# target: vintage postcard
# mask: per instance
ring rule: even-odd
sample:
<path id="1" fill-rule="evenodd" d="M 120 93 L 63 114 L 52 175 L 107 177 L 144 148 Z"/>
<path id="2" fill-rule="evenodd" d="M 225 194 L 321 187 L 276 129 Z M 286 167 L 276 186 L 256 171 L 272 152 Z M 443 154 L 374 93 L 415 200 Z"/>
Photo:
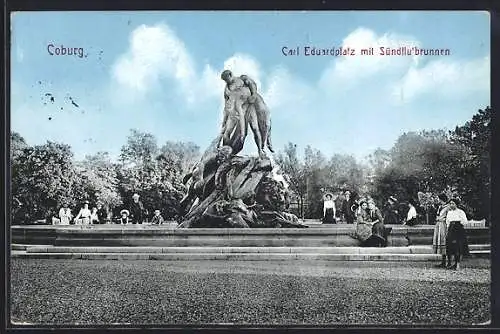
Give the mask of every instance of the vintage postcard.
<path id="1" fill-rule="evenodd" d="M 10 76 L 10 241 L 9 313 L 11 326 L 242 326 L 484 326 L 490 324 L 491 243 L 490 150 L 492 108 L 490 98 L 490 14 L 482 11 L 19 11 L 11 13 Z"/>

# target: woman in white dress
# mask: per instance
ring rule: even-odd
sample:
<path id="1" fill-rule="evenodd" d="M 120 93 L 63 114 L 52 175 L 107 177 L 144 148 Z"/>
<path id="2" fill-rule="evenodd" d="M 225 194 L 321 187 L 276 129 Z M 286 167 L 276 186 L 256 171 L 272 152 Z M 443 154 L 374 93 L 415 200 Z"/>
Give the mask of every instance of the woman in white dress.
<path id="1" fill-rule="evenodd" d="M 323 224 L 335 224 L 336 222 L 335 218 L 336 210 L 335 203 L 333 200 L 333 196 L 331 193 L 327 193 L 324 198 L 323 217 Z"/>
<path id="2" fill-rule="evenodd" d="M 69 225 L 72 218 L 71 208 L 70 210 L 67 206 L 68 205 L 64 205 L 59 211 L 60 224 L 63 225 Z"/>
<path id="3" fill-rule="evenodd" d="M 81 223 L 80 224 L 86 225 L 90 224 L 91 210 L 90 212 L 89 206 L 89 202 L 85 200 L 83 208 L 80 210 L 78 214 L 75 218 L 75 223 L 77 224 Z"/>
<path id="4" fill-rule="evenodd" d="M 438 214 L 434 230 L 433 239 L 433 253 L 442 255 L 441 263 L 436 267 L 442 268 L 446 268 L 446 246 L 447 228 L 446 219 L 447 213 L 449 209 L 448 201 L 448 197 L 444 194 L 440 194 L 438 197 L 440 202 L 440 206 L 438 210 Z"/>

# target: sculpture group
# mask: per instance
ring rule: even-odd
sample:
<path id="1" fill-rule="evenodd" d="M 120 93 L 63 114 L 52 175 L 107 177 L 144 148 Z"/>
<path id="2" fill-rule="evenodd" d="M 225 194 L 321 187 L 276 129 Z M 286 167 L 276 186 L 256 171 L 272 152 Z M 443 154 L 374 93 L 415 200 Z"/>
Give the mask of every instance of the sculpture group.
<path id="1" fill-rule="evenodd" d="M 187 185 L 187 193 L 181 201 L 181 212 L 184 218 L 179 227 L 183 228 L 206 227 L 307 227 L 299 222 L 296 216 L 286 211 L 290 205 L 287 184 L 277 176 L 279 168 L 266 153 L 266 148 L 272 153 L 270 112 L 262 97 L 257 91 L 257 85 L 250 77 L 243 75 L 238 77 L 233 75 L 231 71 L 225 69 L 220 76 L 226 83 L 224 92 L 225 104 L 221 129 L 218 135 L 191 170 L 183 179 L 183 183 Z M 258 152 L 258 157 L 247 157 L 236 155 L 243 149 L 249 126 L 252 132 Z"/>

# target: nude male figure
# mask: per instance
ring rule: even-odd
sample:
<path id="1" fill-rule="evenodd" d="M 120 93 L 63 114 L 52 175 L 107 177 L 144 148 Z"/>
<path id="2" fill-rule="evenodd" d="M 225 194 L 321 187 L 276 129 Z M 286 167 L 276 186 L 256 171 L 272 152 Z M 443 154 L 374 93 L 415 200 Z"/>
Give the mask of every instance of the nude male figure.
<path id="1" fill-rule="evenodd" d="M 238 77 L 233 76 L 232 71 L 226 70 L 221 73 L 221 79 L 227 83 L 224 91 L 225 105 L 221 132 L 222 138 L 222 145 L 226 146 L 227 145 L 231 146 L 231 136 L 235 130 L 239 132 L 234 138 L 243 144 L 246 135 L 245 130 L 245 109 L 244 104 L 248 102 L 248 98 L 256 93 L 256 89 L 252 92 L 253 87 L 251 88 L 246 81 L 244 76 Z"/>
<path id="2" fill-rule="evenodd" d="M 256 94 L 256 99 L 246 107 L 246 125 L 249 125 L 252 131 L 254 136 L 254 140 L 258 149 L 259 156 L 262 158 L 265 155 L 264 150 L 267 144 L 268 151 L 274 152 L 271 141 L 271 128 L 270 115 L 269 110 L 262 97 L 260 94 Z M 248 130 L 245 127 L 245 136 Z"/>
<path id="3" fill-rule="evenodd" d="M 273 152 L 272 146 L 270 140 L 270 128 L 269 111 L 262 98 L 257 92 L 257 85 L 252 79 L 245 75 L 238 77 L 233 76 L 232 71 L 226 70 L 221 73 L 221 79 L 225 81 L 226 85 L 224 93 L 225 101 L 224 116 L 222 126 L 221 134 L 223 141 L 222 145 L 231 145 L 231 136 L 235 130 L 238 132 L 233 138 L 240 141 L 240 145 L 242 148 L 247 132 L 247 126 L 250 125 L 259 152 L 259 156 L 263 156 L 264 145 L 267 145 L 271 152 Z"/>

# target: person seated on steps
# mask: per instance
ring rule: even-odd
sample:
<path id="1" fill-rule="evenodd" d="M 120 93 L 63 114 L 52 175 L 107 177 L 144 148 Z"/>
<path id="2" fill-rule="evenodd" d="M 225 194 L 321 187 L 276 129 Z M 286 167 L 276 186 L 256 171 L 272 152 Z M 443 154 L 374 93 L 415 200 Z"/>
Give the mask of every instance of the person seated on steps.
<path id="1" fill-rule="evenodd" d="M 119 224 L 123 224 L 124 225 L 129 223 L 129 214 L 130 214 L 128 210 L 124 209 L 120 211 L 121 218 L 119 220 Z"/>
<path id="2" fill-rule="evenodd" d="M 370 219 L 372 223 L 372 235 L 365 244 L 365 246 L 376 247 L 384 247 L 387 245 L 386 234 L 386 229 L 385 229 L 383 217 L 380 211 L 376 205 L 373 199 L 368 199 L 368 210 Z"/>
<path id="3" fill-rule="evenodd" d="M 372 199 L 361 199 L 358 204 L 359 204 L 356 214 L 356 224 L 354 237 L 360 241 L 362 247 L 385 247 L 387 244 L 387 236 L 390 230 L 385 228 L 382 215 Z"/>
<path id="4" fill-rule="evenodd" d="M 411 199 L 408 201 L 408 205 L 409 207 L 405 223 L 402 225 L 413 226 L 417 224 L 417 212 L 415 207 L 416 203 L 413 199 Z"/>

